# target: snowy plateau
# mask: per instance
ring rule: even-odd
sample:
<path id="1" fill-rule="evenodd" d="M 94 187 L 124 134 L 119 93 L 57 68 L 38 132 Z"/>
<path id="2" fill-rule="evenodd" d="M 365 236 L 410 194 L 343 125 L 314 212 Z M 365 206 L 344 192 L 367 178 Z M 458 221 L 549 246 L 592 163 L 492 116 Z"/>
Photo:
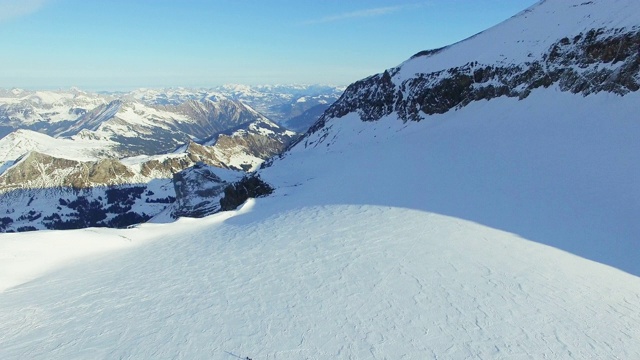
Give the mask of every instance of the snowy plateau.
<path id="1" fill-rule="evenodd" d="M 8 359 L 640 359 L 640 140 L 640 3 L 635 0 L 547 0 L 474 37 L 442 49 L 420 53 L 398 66 L 350 85 L 302 137 L 254 173 L 274 190 L 270 195 L 247 200 L 239 208 L 202 217 L 173 219 L 165 214 L 129 229 L 91 228 L 74 230 L 0 234 L 0 358 Z M 216 175 L 232 182 L 229 172 Z"/>

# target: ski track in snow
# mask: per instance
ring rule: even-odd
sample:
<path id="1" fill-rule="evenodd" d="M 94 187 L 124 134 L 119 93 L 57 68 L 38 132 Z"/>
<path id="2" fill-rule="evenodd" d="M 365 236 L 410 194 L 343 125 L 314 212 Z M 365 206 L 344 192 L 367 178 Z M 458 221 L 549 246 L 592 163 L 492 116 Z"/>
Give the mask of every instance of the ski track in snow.
<path id="1" fill-rule="evenodd" d="M 0 294 L 0 359 L 160 358 L 190 359 L 201 358 L 230 359 L 232 354 L 260 359 L 506 358 L 510 359 L 639 358 L 640 346 L 634 339 L 640 338 L 640 278 L 509 234 L 464 221 L 414 210 L 376 206 L 351 206 L 341 205 L 282 208 L 282 198 L 260 199 L 255 207 L 237 215 L 225 213 L 200 220 L 185 219 L 171 225 L 147 225 L 131 230 L 110 231 L 113 237 L 125 236 L 141 246 L 64 268 Z"/>

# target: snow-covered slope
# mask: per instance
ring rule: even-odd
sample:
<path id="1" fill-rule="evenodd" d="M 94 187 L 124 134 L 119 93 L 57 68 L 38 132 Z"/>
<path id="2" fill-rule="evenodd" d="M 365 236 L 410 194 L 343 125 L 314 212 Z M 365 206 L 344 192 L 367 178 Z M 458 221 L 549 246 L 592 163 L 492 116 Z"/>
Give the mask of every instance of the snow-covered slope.
<path id="1" fill-rule="evenodd" d="M 333 174 L 361 186 L 356 189 L 362 202 L 390 201 L 383 195 L 392 187 L 402 187 L 407 192 L 391 197 L 394 205 L 427 210 L 470 220 L 518 234 L 640 275 L 640 223 L 634 219 L 640 212 L 640 164 L 637 160 L 640 149 L 640 125 L 637 114 L 640 84 L 640 11 L 634 11 L 640 3 L 628 1 L 573 1 L 547 0 L 481 34 L 441 50 L 422 53 L 395 68 L 352 84 L 290 152 L 261 175 L 266 181 L 276 185 L 287 179 L 271 179 L 270 171 L 290 167 L 315 182 Z M 349 184 L 330 191 L 353 191 L 354 185 Z M 532 51 L 532 56 L 518 57 L 524 47 Z"/>
<path id="2" fill-rule="evenodd" d="M 86 229 L 72 232 L 2 235 L 3 268 L 19 267 L 21 272 L 10 275 L 3 272 L 0 299 L 0 355 L 3 359 L 164 358 L 266 359 L 391 358 L 537 358 L 560 359 L 611 358 L 632 359 L 640 356 L 640 279 L 625 273 L 512 235 L 462 220 L 410 209 L 377 205 L 338 205 L 338 197 L 330 196 L 331 205 L 319 205 L 311 187 L 301 185 L 295 194 L 262 199 L 248 205 L 239 213 L 221 213 L 205 219 L 184 219 L 170 225 L 146 225 L 129 230 Z M 62 267 L 49 259 L 59 253 L 48 249 L 72 246 L 85 236 L 122 251 L 85 256 Z"/>
<path id="3" fill-rule="evenodd" d="M 640 30 L 637 13 L 640 13 L 640 2 L 633 0 L 542 0 L 535 5 L 506 21 L 468 39 L 437 51 L 437 56 L 422 56 L 411 59 L 401 65 L 401 71 L 396 78 L 402 79 L 411 78 L 420 73 L 430 73 L 457 67 L 476 61 L 482 64 L 502 65 L 515 64 L 524 64 L 540 58 L 547 52 L 552 44 L 564 38 L 572 39 L 580 34 L 585 35 L 590 31 L 619 29 Z"/>
<path id="4" fill-rule="evenodd" d="M 318 193 L 334 193 L 341 203 L 374 204 L 424 210 L 470 220 L 520 235 L 640 275 L 640 222 L 635 220 L 640 211 L 640 141 L 640 125 L 637 114 L 640 92 L 621 96 L 605 93 L 585 97 L 550 88 L 537 90 L 524 100 L 503 97 L 489 101 L 475 102 L 459 110 L 431 116 L 420 122 L 402 122 L 392 115 L 375 122 L 362 122 L 356 114 L 328 121 L 323 129 L 307 137 L 282 158 L 260 173 L 265 181 L 277 187 L 291 187 L 292 191 L 299 183 L 312 184 Z"/>

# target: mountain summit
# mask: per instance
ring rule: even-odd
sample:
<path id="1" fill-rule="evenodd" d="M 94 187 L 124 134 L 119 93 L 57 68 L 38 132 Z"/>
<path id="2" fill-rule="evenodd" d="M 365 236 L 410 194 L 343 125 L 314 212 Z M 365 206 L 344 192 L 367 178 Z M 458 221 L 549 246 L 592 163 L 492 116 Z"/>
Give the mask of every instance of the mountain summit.
<path id="1" fill-rule="evenodd" d="M 473 101 L 486 100 L 504 96 L 524 99 L 535 89 L 556 86 L 561 90 L 584 95 L 607 92 L 623 95 L 640 89 L 638 55 L 640 51 L 640 26 L 630 13 L 640 10 L 640 5 L 635 1 L 617 0 L 613 1 L 543 1 L 499 25 L 456 44 L 439 49 L 420 52 L 399 66 L 350 85 L 338 103 L 325 114 L 324 118 L 340 117 L 357 110 L 363 120 L 375 120 L 395 112 L 403 120 L 422 120 L 428 115 L 440 114 L 466 105 Z"/>

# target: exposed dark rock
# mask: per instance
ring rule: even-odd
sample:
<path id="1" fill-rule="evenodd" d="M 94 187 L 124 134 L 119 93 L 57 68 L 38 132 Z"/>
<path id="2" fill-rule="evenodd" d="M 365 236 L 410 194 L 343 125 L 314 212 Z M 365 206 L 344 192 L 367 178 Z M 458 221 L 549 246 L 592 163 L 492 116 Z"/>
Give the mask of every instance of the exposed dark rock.
<path id="1" fill-rule="evenodd" d="M 219 201 L 219 196 L 223 191 L 227 183 L 215 174 L 215 168 L 201 164 L 175 174 L 173 178 L 173 182 L 176 196 L 172 216 L 176 217 L 192 217 L 199 218 L 216 212 L 220 210 Z"/>
<path id="2" fill-rule="evenodd" d="M 235 183 L 228 186 L 224 189 L 224 197 L 220 199 L 220 210 L 225 211 L 234 210 L 250 198 L 254 198 L 266 196 L 273 192 L 273 188 L 262 180 L 259 176 L 254 175 L 252 176 L 247 176 Z"/>
<path id="3" fill-rule="evenodd" d="M 327 119 L 340 117 L 356 111 L 364 121 L 377 120 L 395 111 L 403 121 L 419 121 L 426 115 L 443 113 L 466 105 L 473 101 L 486 100 L 502 96 L 525 98 L 536 88 L 547 87 L 557 84 L 561 90 L 585 95 L 605 91 L 623 95 L 640 89 L 640 31 L 627 31 L 623 29 L 595 29 L 583 34 L 579 34 L 572 39 L 564 38 L 553 44 L 542 58 L 528 63 L 505 66 L 482 65 L 476 62 L 470 62 L 463 66 L 426 74 L 419 74 L 414 77 L 395 84 L 393 77 L 398 68 L 365 79 L 350 85 L 340 99 L 330 107 L 308 132 L 315 132 L 324 127 Z M 430 56 L 442 49 L 418 53 L 413 57 Z"/>

